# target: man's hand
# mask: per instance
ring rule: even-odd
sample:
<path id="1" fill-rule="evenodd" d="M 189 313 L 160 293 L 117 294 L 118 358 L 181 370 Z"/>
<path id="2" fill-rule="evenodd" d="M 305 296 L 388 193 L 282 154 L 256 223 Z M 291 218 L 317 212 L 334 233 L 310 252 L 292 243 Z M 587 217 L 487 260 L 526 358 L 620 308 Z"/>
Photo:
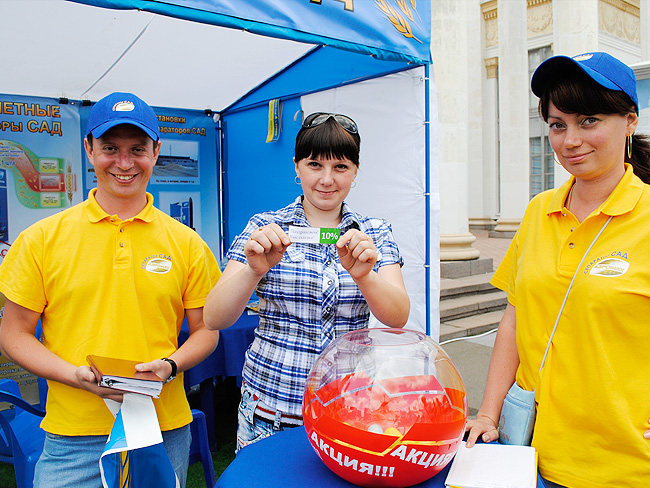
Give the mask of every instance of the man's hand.
<path id="1" fill-rule="evenodd" d="M 151 362 L 138 364 L 135 367 L 136 371 L 141 372 L 152 372 L 158 376 L 163 382 L 171 375 L 172 371 L 172 367 L 170 363 L 161 359 L 158 359 Z"/>
<path id="2" fill-rule="evenodd" d="M 76 377 L 80 388 L 90 392 L 102 398 L 107 398 L 119 402 L 123 402 L 123 393 L 110 388 L 98 386 L 98 380 L 89 366 L 79 366 L 76 371 Z"/>

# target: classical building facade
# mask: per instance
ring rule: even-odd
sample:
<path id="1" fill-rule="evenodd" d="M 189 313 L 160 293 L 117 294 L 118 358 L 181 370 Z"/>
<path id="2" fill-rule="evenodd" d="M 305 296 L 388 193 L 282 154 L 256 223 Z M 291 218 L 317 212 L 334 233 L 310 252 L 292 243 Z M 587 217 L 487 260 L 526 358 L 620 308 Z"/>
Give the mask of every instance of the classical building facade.
<path id="1" fill-rule="evenodd" d="M 476 259 L 480 253 L 470 245 L 476 239 L 471 230 L 488 229 L 493 236 L 511 237 L 517 228 L 530 198 L 541 191 L 561 185 L 570 175 L 555 162 L 548 141 L 548 128 L 537 113 L 537 98 L 530 92 L 530 79 L 536 67 L 550 56 L 559 54 L 572 55 L 593 51 L 606 51 L 631 66 L 650 60 L 650 0 L 431 0 L 433 73 L 437 94 L 441 253 L 442 261 Z"/>

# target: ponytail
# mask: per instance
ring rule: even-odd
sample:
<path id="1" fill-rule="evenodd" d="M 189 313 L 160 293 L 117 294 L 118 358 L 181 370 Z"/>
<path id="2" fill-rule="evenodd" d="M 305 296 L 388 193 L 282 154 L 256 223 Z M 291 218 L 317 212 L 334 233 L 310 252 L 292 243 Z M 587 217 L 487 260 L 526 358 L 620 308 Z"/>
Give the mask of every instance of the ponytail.
<path id="1" fill-rule="evenodd" d="M 645 184 L 650 184 L 650 137 L 644 134 L 633 134 L 632 149 L 632 154 L 630 158 L 628 158 L 626 153 L 625 161 L 632 165 L 635 175 L 641 179 Z"/>

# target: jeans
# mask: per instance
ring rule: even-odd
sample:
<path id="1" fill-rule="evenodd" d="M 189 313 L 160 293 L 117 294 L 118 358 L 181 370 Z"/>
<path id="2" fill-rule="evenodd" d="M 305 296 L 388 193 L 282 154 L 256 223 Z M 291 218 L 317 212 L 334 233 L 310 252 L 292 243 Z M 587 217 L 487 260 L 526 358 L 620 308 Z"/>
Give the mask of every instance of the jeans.
<path id="1" fill-rule="evenodd" d="M 36 465 L 34 483 L 34 488 L 102 488 L 102 483 L 99 465 L 99 460 L 104 450 L 108 436 L 64 436 L 46 433 L 45 442 L 43 452 Z M 162 432 L 164 445 L 180 483 L 181 488 L 185 488 L 189 458 L 189 452 L 191 440 L 190 425 L 176 429 Z"/>
<path id="2" fill-rule="evenodd" d="M 244 384 L 241 389 L 241 399 L 238 411 L 238 419 L 237 442 L 236 452 L 248 445 L 270 436 L 276 433 L 293 427 L 294 426 L 281 425 L 275 430 L 273 423 L 254 415 L 259 401 L 253 399 L 254 391 Z"/>

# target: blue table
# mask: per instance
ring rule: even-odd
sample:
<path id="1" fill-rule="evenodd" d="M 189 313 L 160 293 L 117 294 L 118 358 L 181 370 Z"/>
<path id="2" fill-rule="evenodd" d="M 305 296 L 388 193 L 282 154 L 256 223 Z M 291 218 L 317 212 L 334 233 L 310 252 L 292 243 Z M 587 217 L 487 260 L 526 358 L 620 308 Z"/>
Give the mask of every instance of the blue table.
<path id="1" fill-rule="evenodd" d="M 245 311 L 238 320 L 229 328 L 220 331 L 219 343 L 215 351 L 202 362 L 194 367 L 184 372 L 184 383 L 186 391 L 196 385 L 200 385 L 201 410 L 205 413 L 210 445 L 213 450 L 215 446 L 214 431 L 214 421 L 213 382 L 215 377 L 233 376 L 240 377 L 242 372 L 246 351 L 254 338 L 254 332 L 259 322 L 259 316 Z M 189 332 L 185 321 L 179 335 L 179 347 L 188 339 Z"/>
<path id="2" fill-rule="evenodd" d="M 259 322 L 258 314 L 250 314 L 245 310 L 238 320 L 230 327 L 220 331 L 219 341 L 216 350 L 202 362 L 184 373 L 184 379 L 187 390 L 192 386 L 200 384 L 207 379 L 222 376 L 241 376 L 246 351 L 254 338 L 254 331 Z M 185 342 L 189 334 L 186 323 L 184 323 L 179 336 L 179 346 Z"/>
<path id="3" fill-rule="evenodd" d="M 278 433 L 241 449 L 234 460 L 218 479 L 215 488 L 350 488 L 357 486 L 344 480 L 329 470 L 316 454 L 308 440 L 304 427 L 298 427 Z M 429 480 L 414 486 L 420 488 L 444 488 L 444 483 L 451 464 L 450 462 L 442 471 Z M 538 475 L 537 488 L 544 488 L 543 482 Z"/>

